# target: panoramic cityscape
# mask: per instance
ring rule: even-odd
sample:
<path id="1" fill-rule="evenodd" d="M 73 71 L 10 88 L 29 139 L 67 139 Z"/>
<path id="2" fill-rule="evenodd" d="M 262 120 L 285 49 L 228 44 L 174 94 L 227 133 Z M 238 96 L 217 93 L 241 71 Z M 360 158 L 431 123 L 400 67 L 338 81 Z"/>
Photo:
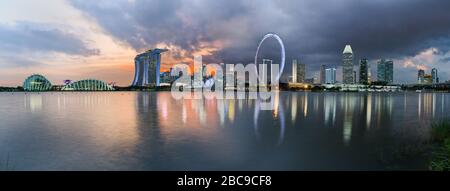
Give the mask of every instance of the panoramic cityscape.
<path id="1" fill-rule="evenodd" d="M 312 171 L 388 171 L 395 170 L 450 171 L 450 14 L 448 1 L 359 1 L 353 0 L 327 1 L 205 1 L 120 0 L 104 1 L 67 0 L 60 1 L 44 0 L 35 6 L 24 0 L 0 3 L 0 170 L 9 171 L 84 170 L 105 171 Z"/>
<path id="2" fill-rule="evenodd" d="M 362 92 L 366 91 L 379 92 L 404 91 L 413 90 L 417 92 L 427 91 L 450 92 L 450 80 L 440 82 L 437 68 L 432 68 L 429 74 L 425 74 L 425 70 L 421 69 L 417 70 L 417 79 L 416 83 L 404 84 L 398 84 L 394 83 L 394 61 L 382 58 L 376 61 L 376 75 L 372 77 L 372 68 L 367 58 L 363 58 L 358 61 L 354 61 L 354 56 L 351 45 L 345 45 L 342 55 L 341 67 L 342 69 L 342 82 L 337 81 L 336 77 L 337 66 L 328 67 L 325 65 L 320 65 L 319 77 L 307 78 L 306 65 L 297 59 L 292 59 L 292 72 L 287 83 L 285 83 L 284 90 L 298 90 L 309 91 L 313 90 L 330 91 L 349 91 Z M 161 53 L 171 50 L 155 48 L 138 55 L 134 59 L 135 65 L 135 69 L 133 81 L 129 86 L 123 87 L 115 86 L 113 82 L 109 83 L 94 79 L 89 79 L 72 82 L 72 80 L 64 80 L 63 85 L 60 84 L 54 85 L 42 75 L 38 74 L 34 74 L 26 78 L 22 86 L 14 87 L 0 87 L 2 91 L 92 91 L 135 90 L 164 90 L 164 87 L 170 87 L 179 77 L 183 75 L 183 72 L 176 73 L 171 66 L 168 71 L 161 71 Z M 237 87 L 237 81 L 231 84 L 215 79 L 215 71 L 211 70 L 207 70 L 207 64 L 202 64 L 201 68 L 194 72 L 199 72 L 201 77 L 201 87 L 214 86 L 216 82 L 223 83 L 222 87 L 227 88 L 228 86 Z M 264 57 L 258 65 L 266 68 L 272 65 L 273 60 Z M 225 71 L 225 77 L 233 78 L 235 71 L 227 71 L 223 63 L 221 65 L 222 71 Z M 258 70 L 256 75 L 261 76 L 268 75 L 266 70 Z M 191 80 L 188 84 L 194 83 L 194 74 L 191 72 L 185 74 L 190 76 Z M 244 83 L 249 84 L 248 80 L 244 79 Z M 359 71 L 355 70 L 358 64 Z M 190 88 L 194 88 L 194 85 L 190 85 Z M 261 81 L 269 82 L 266 79 Z"/>

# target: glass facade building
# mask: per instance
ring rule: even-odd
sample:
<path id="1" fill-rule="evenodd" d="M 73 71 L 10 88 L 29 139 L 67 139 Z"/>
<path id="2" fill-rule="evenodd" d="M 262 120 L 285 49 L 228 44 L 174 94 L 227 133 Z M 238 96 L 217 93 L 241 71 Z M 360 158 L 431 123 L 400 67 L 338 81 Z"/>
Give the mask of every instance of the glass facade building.
<path id="1" fill-rule="evenodd" d="M 87 80 L 82 80 L 74 82 L 64 86 L 62 89 L 64 91 L 110 91 L 114 90 L 114 88 L 106 83 L 102 81 L 93 79 L 85 79 Z"/>
<path id="2" fill-rule="evenodd" d="M 328 84 L 335 84 L 336 82 L 336 68 L 328 68 L 326 69 L 325 70 L 325 83 Z"/>
<path id="3" fill-rule="evenodd" d="M 369 81 L 368 76 L 369 70 L 368 59 L 365 58 L 360 60 L 360 64 L 359 71 L 360 69 L 359 78 L 359 83 L 362 84 L 369 84 Z"/>
<path id="4" fill-rule="evenodd" d="M 421 69 L 419 69 L 418 72 L 418 79 L 417 77 L 418 84 L 423 84 L 424 83 L 425 71 Z"/>
<path id="5" fill-rule="evenodd" d="M 51 90 L 52 86 L 50 82 L 44 76 L 37 74 L 33 74 L 35 75 L 32 75 L 27 78 L 26 79 L 23 84 L 23 87 L 25 91 L 47 91 Z"/>
<path id="6" fill-rule="evenodd" d="M 297 83 L 297 59 L 293 59 L 292 62 L 292 81 L 293 83 Z"/>
<path id="7" fill-rule="evenodd" d="M 436 68 L 432 68 L 431 72 L 432 78 L 432 82 L 433 84 L 438 83 L 439 83 L 439 81 L 438 72 Z"/>
<path id="8" fill-rule="evenodd" d="M 393 77 L 394 79 L 394 75 L 393 71 L 394 73 L 393 61 L 391 60 L 387 60 L 385 64 L 386 64 L 386 81 L 388 84 L 392 84 L 394 82 Z"/>
<path id="9" fill-rule="evenodd" d="M 326 78 L 325 74 L 325 70 L 326 66 L 325 65 L 321 65 L 320 70 L 320 79 L 319 77 L 320 81 L 319 79 L 320 84 L 324 84 L 325 82 L 325 78 Z"/>
<path id="10" fill-rule="evenodd" d="M 305 83 L 306 73 L 306 65 L 302 63 L 298 63 L 297 70 L 297 82 L 300 83 Z"/>
<path id="11" fill-rule="evenodd" d="M 342 71 L 343 77 L 343 83 L 346 84 L 350 84 L 354 83 L 354 77 L 353 58 L 353 54 L 352 49 L 350 45 L 346 45 L 343 52 L 343 73 Z"/>
<path id="12" fill-rule="evenodd" d="M 393 61 L 391 60 L 380 59 L 382 60 L 378 61 L 377 70 L 377 81 L 381 82 L 385 82 L 389 84 L 392 84 L 393 82 Z"/>

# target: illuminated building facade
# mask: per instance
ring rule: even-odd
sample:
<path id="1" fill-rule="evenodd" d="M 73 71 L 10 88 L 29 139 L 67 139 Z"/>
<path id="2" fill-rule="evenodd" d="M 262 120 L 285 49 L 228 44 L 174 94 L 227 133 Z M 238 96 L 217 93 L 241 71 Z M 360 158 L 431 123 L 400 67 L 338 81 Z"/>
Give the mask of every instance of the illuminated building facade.
<path id="1" fill-rule="evenodd" d="M 343 61 L 342 59 L 343 65 L 343 73 L 342 71 L 343 77 L 343 83 L 346 84 L 350 84 L 354 83 L 354 77 L 353 58 L 353 53 L 352 49 L 350 45 L 346 45 L 343 52 Z"/>
<path id="2" fill-rule="evenodd" d="M 325 69 L 325 75 L 326 73 L 325 79 L 325 83 L 328 84 L 335 84 L 336 82 L 336 68 L 329 68 Z"/>
<path id="3" fill-rule="evenodd" d="M 393 61 L 391 60 L 380 59 L 382 60 L 378 61 L 377 68 L 377 80 L 380 82 L 387 82 L 388 84 L 392 84 L 393 82 Z"/>
<path id="4" fill-rule="evenodd" d="M 359 75 L 359 83 L 362 84 L 369 84 L 369 79 L 368 75 L 369 71 L 368 59 L 365 58 L 360 60 Z"/>
<path id="5" fill-rule="evenodd" d="M 433 68 L 431 71 L 432 79 L 432 83 L 434 84 L 439 83 L 439 81 L 438 72 L 436 68 Z"/>
<path id="6" fill-rule="evenodd" d="M 154 50 L 149 50 L 143 53 L 136 56 L 135 59 L 135 74 L 134 79 L 132 83 L 132 86 L 159 86 L 160 84 L 160 73 L 161 57 L 161 53 L 165 52 L 168 50 L 166 49 L 152 49 Z"/>

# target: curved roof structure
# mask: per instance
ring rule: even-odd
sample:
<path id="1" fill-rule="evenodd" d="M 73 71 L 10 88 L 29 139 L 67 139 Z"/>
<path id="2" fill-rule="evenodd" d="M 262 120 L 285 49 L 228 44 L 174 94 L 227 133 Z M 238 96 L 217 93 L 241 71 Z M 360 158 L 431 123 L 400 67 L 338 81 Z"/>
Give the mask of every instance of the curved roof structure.
<path id="1" fill-rule="evenodd" d="M 63 91 L 110 91 L 114 90 L 114 88 L 106 83 L 102 81 L 93 79 L 84 79 L 86 80 L 82 80 L 71 83 L 67 85 L 62 88 Z"/>
<path id="2" fill-rule="evenodd" d="M 34 74 L 25 79 L 25 80 L 23 84 L 23 87 L 25 91 L 47 91 L 51 90 L 52 85 L 51 85 L 50 81 L 45 78 L 44 76 L 38 74 Z"/>

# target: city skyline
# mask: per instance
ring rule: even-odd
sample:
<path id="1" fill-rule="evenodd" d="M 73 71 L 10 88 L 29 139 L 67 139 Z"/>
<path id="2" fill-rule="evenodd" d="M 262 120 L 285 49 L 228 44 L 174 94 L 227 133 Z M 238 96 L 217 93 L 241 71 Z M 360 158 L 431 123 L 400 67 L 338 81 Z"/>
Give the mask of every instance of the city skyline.
<path id="1" fill-rule="evenodd" d="M 134 78 L 134 56 L 150 48 L 166 48 L 170 51 L 162 56 L 161 70 L 166 71 L 175 63 L 192 63 L 194 54 L 203 55 L 205 63 L 251 63 L 258 40 L 268 31 L 272 31 L 280 35 L 286 44 L 287 61 L 297 58 L 306 65 L 307 78 L 320 76 L 320 65 L 341 66 L 341 49 L 347 44 L 351 44 L 354 51 L 354 71 L 358 71 L 357 62 L 364 56 L 370 61 L 369 65 L 375 66 L 380 57 L 390 59 L 394 62 L 394 83 L 416 83 L 418 68 L 429 71 L 433 68 L 438 68 L 440 83 L 449 80 L 450 69 L 449 64 L 450 58 L 448 38 L 450 14 L 446 14 L 447 1 L 415 1 L 401 2 L 381 1 L 373 2 L 347 1 L 345 6 L 336 6 L 336 2 L 318 2 L 314 1 L 290 2 L 266 1 L 265 5 L 259 5 L 259 1 L 237 2 L 216 2 L 200 1 L 196 3 L 181 1 L 177 3 L 158 1 L 101 1 L 95 2 L 75 0 L 71 1 L 42 0 L 39 4 L 31 4 L 25 1 L 0 2 L 0 86 L 20 86 L 25 78 L 34 73 L 44 74 L 51 81 L 61 85 L 65 79 L 78 80 L 92 77 L 124 86 L 130 84 Z M 270 58 L 279 51 L 277 45 L 267 41 L 266 57 Z M 291 73 L 291 62 L 287 62 L 286 70 L 283 74 L 282 80 L 286 81 Z M 413 18 L 416 12 L 420 12 L 422 17 L 412 23 L 408 19 Z M 337 67 L 337 80 L 342 82 L 341 67 Z M 330 22 L 330 18 L 340 18 Z M 242 30 L 236 31 L 236 26 Z"/>

